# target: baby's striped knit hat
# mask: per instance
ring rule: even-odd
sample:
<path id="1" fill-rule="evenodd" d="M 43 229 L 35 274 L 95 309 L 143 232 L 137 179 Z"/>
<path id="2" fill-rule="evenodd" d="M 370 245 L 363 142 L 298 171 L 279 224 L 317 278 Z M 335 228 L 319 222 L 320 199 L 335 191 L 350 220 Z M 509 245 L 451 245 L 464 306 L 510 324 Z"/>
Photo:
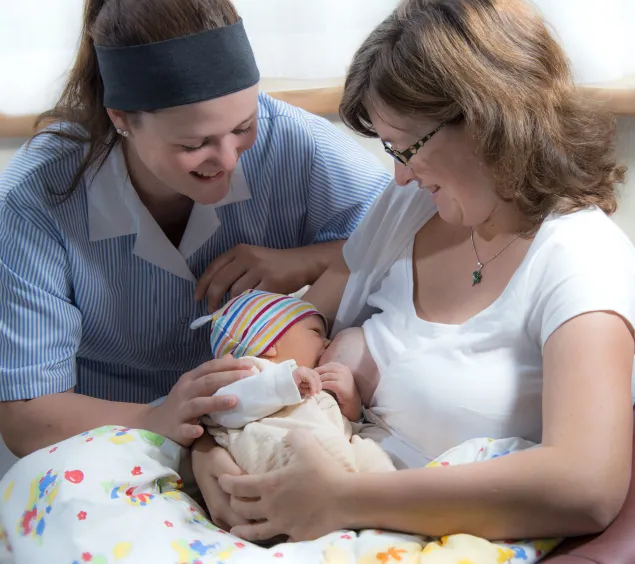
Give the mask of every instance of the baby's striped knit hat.
<path id="1" fill-rule="evenodd" d="M 237 358 L 248 356 L 257 357 L 265 352 L 292 326 L 308 316 L 319 315 L 327 327 L 326 319 L 309 303 L 294 297 L 255 290 L 249 290 L 230 301 L 212 315 L 199 319 L 192 324 L 193 329 L 199 328 L 208 321 L 212 322 L 210 341 L 213 357 L 217 359 L 229 354 Z"/>

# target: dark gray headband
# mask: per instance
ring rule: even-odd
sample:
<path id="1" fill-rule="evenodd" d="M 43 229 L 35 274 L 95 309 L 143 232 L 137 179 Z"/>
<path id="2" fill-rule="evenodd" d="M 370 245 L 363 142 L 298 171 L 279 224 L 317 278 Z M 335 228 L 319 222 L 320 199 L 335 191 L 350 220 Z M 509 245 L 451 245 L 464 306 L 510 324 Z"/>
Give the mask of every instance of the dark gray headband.
<path id="1" fill-rule="evenodd" d="M 243 90 L 258 83 L 260 76 L 252 50 L 241 19 L 235 24 L 197 34 L 150 44 L 124 47 L 109 47 L 95 46 L 104 88 L 104 105 L 109 108 L 130 111 L 150 111 L 208 100 Z"/>

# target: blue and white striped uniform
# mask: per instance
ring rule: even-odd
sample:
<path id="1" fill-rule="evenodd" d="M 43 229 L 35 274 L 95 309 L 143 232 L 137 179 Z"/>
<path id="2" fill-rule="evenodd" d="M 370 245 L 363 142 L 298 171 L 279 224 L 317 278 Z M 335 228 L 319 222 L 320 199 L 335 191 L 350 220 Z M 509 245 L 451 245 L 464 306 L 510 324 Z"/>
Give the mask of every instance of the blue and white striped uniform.
<path id="1" fill-rule="evenodd" d="M 380 163 L 327 121 L 261 94 L 259 98 L 259 126 L 256 144 L 241 156 L 228 197 L 214 206 L 195 205 L 179 248 L 175 249 L 142 204 L 129 181 L 121 148 L 114 150 L 97 174 L 86 174 L 78 190 L 64 202 L 51 197 L 51 192 L 65 192 L 84 154 L 84 145 L 49 135 L 40 136 L 21 149 L 0 178 L 0 401 L 27 399 L 75 388 L 76 392 L 104 399 L 145 403 L 167 394 L 179 376 L 211 358 L 207 331 L 190 331 L 189 323 L 205 313 L 205 304 L 193 301 L 195 282 L 214 258 L 240 243 L 279 248 L 288 248 L 347 238 L 391 177 Z"/>

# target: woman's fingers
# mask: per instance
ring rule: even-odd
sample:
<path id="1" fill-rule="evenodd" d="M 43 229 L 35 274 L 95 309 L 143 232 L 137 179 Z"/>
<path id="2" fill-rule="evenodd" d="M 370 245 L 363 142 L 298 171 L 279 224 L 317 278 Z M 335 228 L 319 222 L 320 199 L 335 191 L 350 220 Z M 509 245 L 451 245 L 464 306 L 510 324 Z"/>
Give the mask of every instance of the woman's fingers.
<path id="1" fill-rule="evenodd" d="M 220 271 L 218 271 L 211 280 L 207 289 L 206 294 L 208 302 L 208 311 L 212 312 L 217 310 L 223 298 L 233 285 L 237 281 L 249 270 L 242 261 L 234 260 L 225 265 Z"/>
<path id="2" fill-rule="evenodd" d="M 339 381 L 342 379 L 338 373 L 332 372 L 322 372 L 318 370 L 316 370 L 322 382 L 331 381 Z"/>
<path id="3" fill-rule="evenodd" d="M 228 504 L 224 512 L 223 511 L 224 518 L 226 522 L 229 529 L 235 526 L 248 525 L 250 521 L 237 513 Z"/>
<path id="4" fill-rule="evenodd" d="M 210 396 L 216 393 L 221 389 L 239 380 L 244 379 L 253 375 L 250 371 L 243 370 L 213 374 L 208 374 L 199 378 L 191 383 L 187 393 L 190 398 L 199 397 L 205 397 Z"/>
<path id="5" fill-rule="evenodd" d="M 219 476 L 227 474 L 228 475 L 239 476 L 245 474 L 242 470 L 236 463 L 228 451 L 220 447 L 214 447 L 209 453 L 209 466 L 211 469 L 212 475 L 217 479 Z"/>
<path id="6" fill-rule="evenodd" d="M 193 398 L 182 407 L 181 417 L 183 421 L 195 421 L 209 413 L 226 411 L 233 408 L 237 403 L 237 399 L 235 396 L 215 395 L 214 396 Z"/>
<path id="7" fill-rule="evenodd" d="M 192 451 L 192 466 L 197 485 L 200 489 L 213 521 L 224 530 L 228 530 L 233 526 L 246 524 L 249 522 L 233 511 L 230 505 L 230 496 L 223 492 L 216 477 L 218 473 L 239 475 L 243 472 L 236 464 L 231 456 L 225 449 L 218 447 L 212 437 L 207 434 L 195 442 Z"/>
<path id="8" fill-rule="evenodd" d="M 234 260 L 235 253 L 233 249 L 219 256 L 213 261 L 208 266 L 196 285 L 195 292 L 195 299 L 200 301 L 205 297 L 210 283 L 218 272 Z"/>
<path id="9" fill-rule="evenodd" d="M 213 521 L 224 530 L 228 530 L 232 527 L 239 525 L 246 525 L 250 522 L 238 514 L 231 508 L 230 497 L 221 490 L 216 480 L 210 477 L 210 480 L 205 480 L 198 485 L 200 489 Z"/>
<path id="10" fill-rule="evenodd" d="M 273 538 L 282 533 L 281 531 L 277 531 L 269 521 L 264 522 L 237 526 L 232 528 L 230 532 L 233 535 L 248 541 L 254 542 L 259 541 L 264 541 Z"/>
<path id="11" fill-rule="evenodd" d="M 260 498 L 261 494 L 260 487 L 264 476 L 256 475 L 248 475 L 236 476 L 224 475 L 219 478 L 219 484 L 224 492 L 235 497 L 244 498 Z"/>
<path id="12" fill-rule="evenodd" d="M 230 293 L 230 298 L 234 298 L 238 296 L 247 290 L 251 289 L 255 289 L 262 281 L 259 274 L 248 270 L 231 286 Z"/>
<path id="13" fill-rule="evenodd" d="M 317 373 L 313 372 L 312 373 L 310 380 L 311 395 L 315 395 L 321 392 L 323 387 L 320 377 Z"/>
<path id="14" fill-rule="evenodd" d="M 204 432 L 203 426 L 196 424 L 181 423 L 176 431 L 183 441 L 191 441 L 196 439 L 202 436 Z"/>
<path id="15" fill-rule="evenodd" d="M 262 520 L 267 516 L 259 500 L 246 500 L 232 496 L 230 499 L 230 506 L 233 512 L 242 518 L 251 521 L 258 521 Z"/>
<path id="16" fill-rule="evenodd" d="M 235 359 L 228 354 L 220 359 L 211 360 L 199 366 L 187 374 L 191 380 L 196 380 L 204 376 L 229 372 L 245 370 L 250 370 L 253 366 L 253 361 L 242 359 Z"/>

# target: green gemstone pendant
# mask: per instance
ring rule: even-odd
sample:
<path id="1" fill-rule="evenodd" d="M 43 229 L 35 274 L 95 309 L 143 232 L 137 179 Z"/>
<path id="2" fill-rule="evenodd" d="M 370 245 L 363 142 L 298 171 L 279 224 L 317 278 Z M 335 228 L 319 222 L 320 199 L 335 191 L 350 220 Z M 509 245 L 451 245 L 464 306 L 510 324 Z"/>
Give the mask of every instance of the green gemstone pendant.
<path id="1" fill-rule="evenodd" d="M 479 262 L 478 265 L 478 269 L 474 271 L 473 270 L 472 276 L 473 274 L 472 286 L 474 286 L 481 283 L 482 279 L 482 273 L 481 273 L 483 266 L 484 265 Z"/>

